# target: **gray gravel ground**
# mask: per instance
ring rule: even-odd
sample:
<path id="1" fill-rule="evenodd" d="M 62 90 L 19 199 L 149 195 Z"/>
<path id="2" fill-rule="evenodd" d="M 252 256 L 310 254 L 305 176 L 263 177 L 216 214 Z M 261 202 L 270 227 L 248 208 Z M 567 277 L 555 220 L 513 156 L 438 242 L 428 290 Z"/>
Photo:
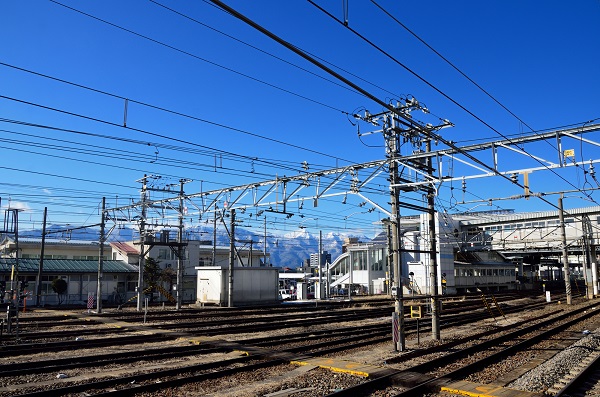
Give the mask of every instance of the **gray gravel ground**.
<path id="1" fill-rule="evenodd" d="M 508 385 L 506 387 L 527 391 L 544 391 L 551 387 L 556 383 L 580 362 L 587 357 L 596 349 L 600 349 L 600 329 L 596 329 L 595 331 L 584 337 L 543 364 L 533 369 L 518 379 Z"/>

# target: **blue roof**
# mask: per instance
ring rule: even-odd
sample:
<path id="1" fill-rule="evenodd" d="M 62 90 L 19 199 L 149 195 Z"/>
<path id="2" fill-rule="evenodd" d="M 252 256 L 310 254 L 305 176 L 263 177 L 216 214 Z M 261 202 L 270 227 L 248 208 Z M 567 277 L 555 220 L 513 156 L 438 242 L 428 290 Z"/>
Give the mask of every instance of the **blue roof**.
<path id="1" fill-rule="evenodd" d="M 43 264 L 43 272 L 78 273 L 93 273 L 98 271 L 98 260 L 84 260 L 62 259 L 44 259 Z M 138 267 L 119 260 L 103 260 L 103 272 L 108 273 L 138 273 Z M 27 259 L 19 258 L 19 273 L 37 273 L 39 266 L 39 259 Z M 0 272 L 8 272 L 12 270 L 12 266 L 16 264 L 16 258 L 0 258 Z"/>

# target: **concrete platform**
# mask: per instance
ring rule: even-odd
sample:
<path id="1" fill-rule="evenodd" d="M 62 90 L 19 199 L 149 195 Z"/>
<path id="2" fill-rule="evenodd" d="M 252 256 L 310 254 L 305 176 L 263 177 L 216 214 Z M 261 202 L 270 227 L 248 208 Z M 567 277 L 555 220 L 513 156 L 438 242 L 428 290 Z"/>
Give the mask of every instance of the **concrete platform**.
<path id="1" fill-rule="evenodd" d="M 345 360 L 326 358 L 306 358 L 293 360 L 289 363 L 302 366 L 307 365 L 328 369 L 337 372 L 350 374 L 367 378 L 371 378 L 388 371 L 386 368 L 365 364 L 358 363 Z"/>
<path id="2" fill-rule="evenodd" d="M 536 393 L 512 389 L 501 386 L 490 384 L 481 384 L 465 381 L 459 381 L 441 387 L 440 391 L 464 396 L 477 397 L 544 397 L 544 393 Z"/>

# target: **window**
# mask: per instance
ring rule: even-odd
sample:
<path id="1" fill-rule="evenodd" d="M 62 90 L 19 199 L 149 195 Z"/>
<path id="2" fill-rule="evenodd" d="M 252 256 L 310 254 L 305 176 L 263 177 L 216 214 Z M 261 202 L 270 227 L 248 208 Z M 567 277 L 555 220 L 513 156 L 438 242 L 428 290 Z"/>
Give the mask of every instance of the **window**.
<path id="1" fill-rule="evenodd" d="M 377 249 L 371 251 L 371 270 L 376 271 L 383 271 L 384 269 L 385 253 L 383 249 Z"/>

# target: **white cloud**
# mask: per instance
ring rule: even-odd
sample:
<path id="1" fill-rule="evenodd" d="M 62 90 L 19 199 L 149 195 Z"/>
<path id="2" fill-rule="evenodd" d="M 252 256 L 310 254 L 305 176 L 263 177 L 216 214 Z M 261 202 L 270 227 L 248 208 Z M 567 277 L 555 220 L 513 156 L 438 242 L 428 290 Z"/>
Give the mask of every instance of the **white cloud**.
<path id="1" fill-rule="evenodd" d="M 31 211 L 31 208 L 28 204 L 24 202 L 15 201 L 11 201 L 7 203 L 3 203 L 2 208 L 5 209 L 16 209 L 24 211 Z"/>

